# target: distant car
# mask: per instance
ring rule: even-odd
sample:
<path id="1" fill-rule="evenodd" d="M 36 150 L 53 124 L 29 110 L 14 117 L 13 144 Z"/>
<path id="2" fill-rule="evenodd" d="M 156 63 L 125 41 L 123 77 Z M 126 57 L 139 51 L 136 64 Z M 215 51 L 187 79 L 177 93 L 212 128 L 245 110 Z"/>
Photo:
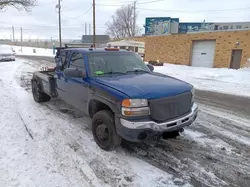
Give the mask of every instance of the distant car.
<path id="1" fill-rule="evenodd" d="M 12 49 L 12 48 L 4 46 L 0 46 L 0 61 L 15 61 L 15 53 Z"/>

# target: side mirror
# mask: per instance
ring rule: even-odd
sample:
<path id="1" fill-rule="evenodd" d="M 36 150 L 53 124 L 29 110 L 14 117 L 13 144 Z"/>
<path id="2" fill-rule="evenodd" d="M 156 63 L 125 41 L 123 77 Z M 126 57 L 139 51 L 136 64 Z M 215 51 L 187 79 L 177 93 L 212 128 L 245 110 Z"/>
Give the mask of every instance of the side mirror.
<path id="1" fill-rule="evenodd" d="M 84 68 L 84 70 L 80 70 L 77 68 L 66 68 L 64 71 L 64 75 L 67 77 L 79 77 L 86 78 L 86 72 Z"/>
<path id="2" fill-rule="evenodd" d="M 152 73 L 154 70 L 154 66 L 150 64 L 147 64 L 147 66 L 151 71 Z"/>
<path id="3" fill-rule="evenodd" d="M 61 59 L 60 59 L 55 56 L 55 60 L 57 69 L 63 70 L 62 69 L 62 64 Z"/>

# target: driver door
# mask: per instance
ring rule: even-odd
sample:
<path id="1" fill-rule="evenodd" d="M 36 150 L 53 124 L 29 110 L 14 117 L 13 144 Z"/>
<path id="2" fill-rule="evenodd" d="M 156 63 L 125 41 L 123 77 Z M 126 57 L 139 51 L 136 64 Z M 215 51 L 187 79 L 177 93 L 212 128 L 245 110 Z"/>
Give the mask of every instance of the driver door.
<path id="1" fill-rule="evenodd" d="M 67 99 L 68 103 L 81 110 L 85 113 L 87 114 L 88 110 L 88 99 L 89 83 L 87 82 L 87 78 L 79 77 L 66 77 L 64 74 L 65 78 L 65 82 L 67 95 L 68 98 Z M 84 56 L 82 53 L 78 52 L 74 52 L 71 57 L 69 68 L 76 68 L 81 71 L 85 71 L 86 73 L 85 65 Z"/>
<path id="2" fill-rule="evenodd" d="M 56 83 L 57 82 L 56 86 L 58 94 L 60 99 L 65 100 L 63 101 L 68 102 L 67 85 L 65 79 L 64 73 L 64 69 L 68 68 L 69 64 L 70 64 L 70 60 L 71 52 L 69 51 L 62 51 L 58 59 L 58 62 L 56 70 L 56 74 L 55 78 L 57 79 Z"/>

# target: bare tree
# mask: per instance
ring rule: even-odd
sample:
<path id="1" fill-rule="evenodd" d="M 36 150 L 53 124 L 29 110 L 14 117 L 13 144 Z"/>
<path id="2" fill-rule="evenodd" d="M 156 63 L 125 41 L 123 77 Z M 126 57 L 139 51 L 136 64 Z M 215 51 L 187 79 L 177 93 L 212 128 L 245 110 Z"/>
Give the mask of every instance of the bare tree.
<path id="1" fill-rule="evenodd" d="M 134 9 L 132 5 L 129 5 L 125 6 L 120 7 L 122 8 L 117 9 L 115 13 L 112 17 L 112 20 L 107 22 L 106 23 L 107 28 L 106 33 L 115 38 L 133 37 L 139 34 L 140 32 L 139 26 L 137 24 L 134 28 L 134 16 L 136 17 L 137 17 L 137 13 L 134 14 Z"/>
<path id="2" fill-rule="evenodd" d="M 35 6 L 36 2 L 36 0 L 0 0 L 0 11 L 2 11 L 8 8 L 9 7 L 13 7 L 19 10 L 22 10 L 23 9 L 27 11 L 30 11 L 30 8 L 34 6 Z"/>

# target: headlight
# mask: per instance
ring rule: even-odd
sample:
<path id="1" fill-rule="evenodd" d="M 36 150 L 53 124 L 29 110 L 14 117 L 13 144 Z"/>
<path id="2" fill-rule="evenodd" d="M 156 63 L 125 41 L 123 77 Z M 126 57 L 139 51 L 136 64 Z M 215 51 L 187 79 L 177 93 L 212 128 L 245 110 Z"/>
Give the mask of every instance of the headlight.
<path id="1" fill-rule="evenodd" d="M 195 92 L 194 86 L 191 91 L 192 95 L 192 104 L 194 102 Z"/>
<path id="2" fill-rule="evenodd" d="M 149 111 L 148 103 L 147 99 L 124 99 L 122 103 L 122 114 L 125 116 L 145 116 L 150 114 L 150 109 Z"/>
<path id="3" fill-rule="evenodd" d="M 122 107 L 122 115 L 127 116 L 146 116 L 150 114 L 150 112 L 149 107 L 135 108 L 128 108 Z"/>
<path id="4" fill-rule="evenodd" d="M 124 99 L 122 103 L 122 106 L 125 107 L 137 107 L 135 108 L 140 107 L 146 107 L 148 106 L 148 102 L 147 99 Z"/>
<path id="5" fill-rule="evenodd" d="M 191 91 L 193 98 L 195 95 L 195 91 L 194 86 Z"/>

